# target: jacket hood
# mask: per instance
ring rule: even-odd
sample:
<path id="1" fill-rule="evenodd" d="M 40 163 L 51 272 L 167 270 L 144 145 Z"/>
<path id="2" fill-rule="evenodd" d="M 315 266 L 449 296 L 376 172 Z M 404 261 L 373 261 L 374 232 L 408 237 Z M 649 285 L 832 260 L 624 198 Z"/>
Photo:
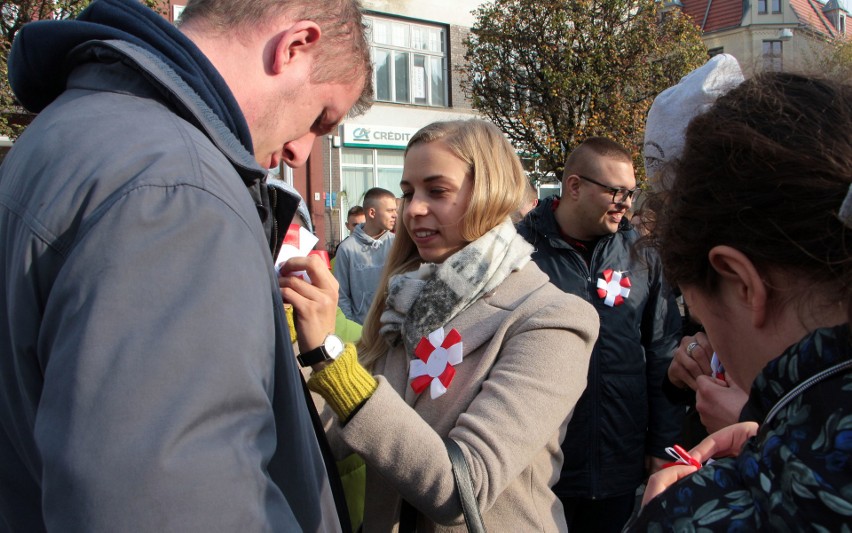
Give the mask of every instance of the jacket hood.
<path id="1" fill-rule="evenodd" d="M 194 43 L 161 16 L 135 0 L 96 0 L 74 20 L 60 20 L 38 21 L 27 24 L 17 32 L 8 60 L 8 74 L 10 86 L 21 104 L 31 112 L 38 113 L 64 92 L 69 74 L 78 63 L 93 60 L 91 55 L 81 53 L 81 49 L 98 41 L 117 40 L 129 42 L 150 52 L 167 64 L 189 85 L 241 142 L 249 152 L 254 152 L 247 123 L 233 95 L 220 74 Z"/>
<path id="2" fill-rule="evenodd" d="M 537 206 L 530 211 L 518 224 L 519 229 L 526 229 L 528 234 L 537 233 L 545 237 L 553 236 L 562 238 L 561 237 L 553 215 L 553 203 L 557 196 L 552 196 L 539 201 Z"/>
<path id="3" fill-rule="evenodd" d="M 360 244 L 367 246 L 376 247 L 380 246 L 381 243 L 390 238 L 392 232 L 388 231 L 384 232 L 378 239 L 374 239 L 365 232 L 363 228 L 363 224 L 359 224 L 351 234 Z"/>

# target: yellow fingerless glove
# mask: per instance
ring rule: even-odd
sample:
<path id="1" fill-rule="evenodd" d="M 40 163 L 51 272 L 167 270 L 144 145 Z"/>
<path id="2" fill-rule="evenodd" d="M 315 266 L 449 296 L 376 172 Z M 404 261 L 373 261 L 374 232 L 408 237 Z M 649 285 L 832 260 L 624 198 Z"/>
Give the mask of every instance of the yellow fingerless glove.
<path id="1" fill-rule="evenodd" d="M 335 360 L 319 371 L 313 373 L 308 381 L 308 386 L 310 390 L 320 394 L 337 415 L 340 421 L 345 422 L 361 404 L 369 398 L 376 389 L 378 384 L 375 378 L 357 361 L 357 350 L 353 344 L 347 342 L 343 353 Z"/>

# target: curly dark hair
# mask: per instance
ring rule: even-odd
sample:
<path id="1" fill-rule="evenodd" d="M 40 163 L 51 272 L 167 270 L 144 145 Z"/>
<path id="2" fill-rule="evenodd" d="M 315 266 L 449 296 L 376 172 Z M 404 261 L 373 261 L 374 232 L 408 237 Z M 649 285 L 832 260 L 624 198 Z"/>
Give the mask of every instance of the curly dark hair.
<path id="1" fill-rule="evenodd" d="M 852 231 L 837 216 L 852 181 L 852 85 L 788 73 L 764 73 L 751 78 L 718 99 L 708 111 L 694 118 L 687 127 L 684 153 L 671 169 L 675 177 L 671 190 L 653 197 L 648 206 L 656 213 L 654 231 L 646 242 L 659 250 L 668 280 L 673 284 L 693 286 L 712 293 L 720 278 L 707 260 L 709 251 L 717 245 L 728 245 L 742 251 L 759 268 L 774 268 L 795 274 L 809 282 L 807 289 L 842 298 L 850 308 Z"/>

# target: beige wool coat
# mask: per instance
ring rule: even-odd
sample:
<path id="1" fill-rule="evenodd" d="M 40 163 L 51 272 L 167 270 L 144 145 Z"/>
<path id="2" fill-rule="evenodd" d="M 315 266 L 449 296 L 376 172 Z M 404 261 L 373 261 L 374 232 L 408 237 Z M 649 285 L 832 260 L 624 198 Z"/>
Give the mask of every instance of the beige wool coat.
<path id="1" fill-rule="evenodd" d="M 587 302 L 558 290 L 532 261 L 519 271 L 512 273 L 496 290 L 477 301 L 443 328 L 459 330 L 463 340 L 464 360 L 455 367 L 457 374 L 444 395 L 432 400 L 428 388 L 418 396 L 408 383 L 409 357 L 401 346 L 391 350 L 372 370 L 379 383 L 377 390 L 343 428 L 335 421 L 330 428 L 330 439 L 341 453 L 356 451 L 368 465 L 364 525 L 364 532 L 397 531 L 403 497 L 418 510 L 418 531 L 465 531 L 451 466 L 442 438 L 448 435 L 459 443 L 471 470 L 472 482 L 486 527 L 491 531 L 567 531 L 562 506 L 549 488 L 558 480 L 563 459 L 560 444 L 575 405 L 585 387 L 590 354 L 599 330 L 598 315 Z"/>

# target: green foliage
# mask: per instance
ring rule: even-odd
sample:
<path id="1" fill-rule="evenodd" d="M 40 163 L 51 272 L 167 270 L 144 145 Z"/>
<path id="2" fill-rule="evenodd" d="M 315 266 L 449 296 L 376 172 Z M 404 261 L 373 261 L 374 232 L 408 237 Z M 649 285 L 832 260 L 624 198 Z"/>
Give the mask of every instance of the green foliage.
<path id="1" fill-rule="evenodd" d="M 586 137 L 598 135 L 610 137 L 622 143 L 637 156 L 637 173 L 642 174 L 641 156 L 645 117 L 654 97 L 708 58 L 697 27 L 676 8 L 661 17 L 656 0 L 492 0 L 475 11 L 476 22 L 467 40 L 466 65 L 461 71 L 463 87 L 477 110 L 500 127 L 519 150 L 540 157 L 539 167 L 545 172 L 555 172 L 559 177 L 567 154 Z"/>
<path id="2" fill-rule="evenodd" d="M 33 117 L 18 105 L 8 83 L 8 54 L 15 36 L 24 24 L 37 20 L 66 19 L 74 17 L 90 4 L 92 0 L 3 0 L 0 4 L 0 135 L 16 138 Z M 164 0 L 141 0 L 143 4 L 162 14 L 166 14 L 167 4 Z"/>

